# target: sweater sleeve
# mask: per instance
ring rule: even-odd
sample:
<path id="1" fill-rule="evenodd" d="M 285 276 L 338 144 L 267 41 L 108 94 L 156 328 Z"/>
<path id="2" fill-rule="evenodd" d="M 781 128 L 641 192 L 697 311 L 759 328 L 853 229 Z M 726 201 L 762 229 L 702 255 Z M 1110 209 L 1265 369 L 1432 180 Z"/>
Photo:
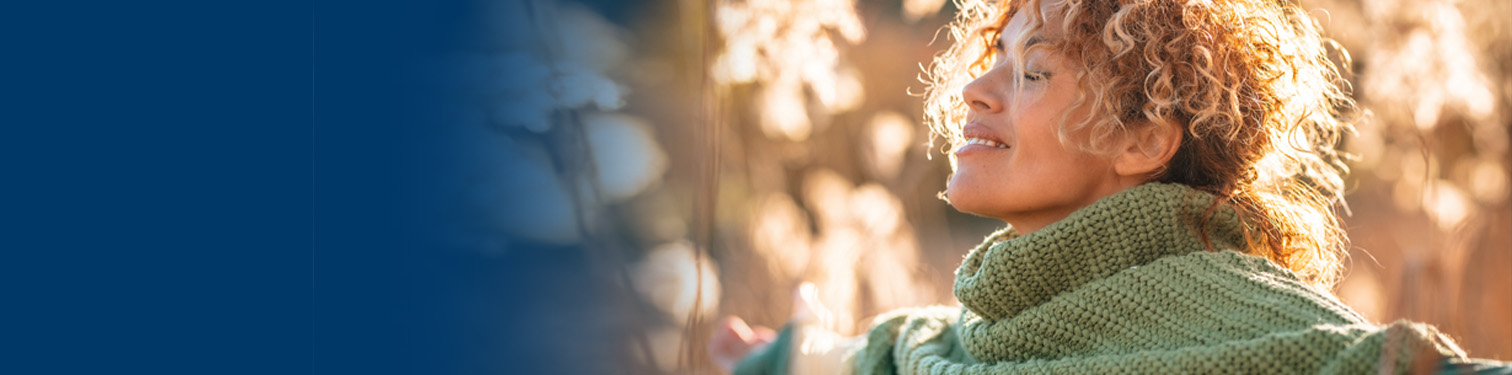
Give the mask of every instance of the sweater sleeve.
<path id="1" fill-rule="evenodd" d="M 741 375 L 820 374 L 848 374 L 847 362 L 866 342 L 865 337 L 843 337 L 820 326 L 793 322 L 784 326 L 774 341 L 769 345 L 753 353 L 736 365 L 733 374 Z"/>
<path id="2" fill-rule="evenodd" d="M 732 371 L 732 375 L 786 375 L 788 371 L 789 356 L 791 352 L 795 324 L 789 323 L 783 327 L 774 341 L 768 345 L 747 356 L 738 363 Z"/>
<path id="3" fill-rule="evenodd" d="M 932 306 L 932 307 L 901 309 L 879 316 L 866 336 L 864 343 L 859 343 L 857 348 L 846 360 L 846 365 L 857 375 L 891 375 L 899 373 L 900 362 L 906 362 L 911 358 L 900 358 L 899 355 L 910 356 L 917 353 L 925 353 L 961 363 L 976 363 L 962 348 L 955 333 L 961 308 L 955 307 Z"/>

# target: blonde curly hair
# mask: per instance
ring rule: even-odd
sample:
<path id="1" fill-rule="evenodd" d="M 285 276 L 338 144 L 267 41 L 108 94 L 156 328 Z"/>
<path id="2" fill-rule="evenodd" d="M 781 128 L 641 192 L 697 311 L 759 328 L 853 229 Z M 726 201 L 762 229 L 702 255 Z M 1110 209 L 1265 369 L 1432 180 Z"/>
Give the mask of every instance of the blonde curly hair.
<path id="1" fill-rule="evenodd" d="M 1073 123 L 1063 115 L 1058 131 L 1061 141 L 1094 153 L 1111 154 L 1121 136 L 1139 127 L 1178 123 L 1186 132 L 1176 154 L 1152 181 L 1180 183 L 1220 196 L 1220 203 L 1234 207 L 1245 219 L 1249 251 L 1295 271 L 1317 286 L 1330 287 L 1337 281 L 1348 242 L 1334 209 L 1344 205 L 1344 156 L 1336 149 L 1342 135 L 1353 131 L 1354 120 L 1360 114 L 1331 55 L 1348 65 L 1348 53 L 1321 35 L 1317 22 L 1295 3 L 1283 0 L 1066 0 L 1058 8 L 1065 12 L 1061 24 L 1046 24 L 1037 0 L 1012 1 L 954 0 L 960 11 L 948 30 L 955 44 L 934 59 L 926 74 L 925 122 L 951 149 L 965 142 L 960 129 L 967 115 L 961 88 L 993 66 L 995 44 L 1008 20 L 1021 11 L 1032 12 L 1022 35 L 1009 35 L 1020 45 L 1004 48 L 1023 72 L 1023 40 L 1039 28 L 1059 27 L 1064 37 L 1049 46 L 1080 66 L 1075 77 L 1081 92 L 1067 113 L 1088 105 L 1094 115 Z M 1070 133 L 1083 135 L 1073 143 Z"/>

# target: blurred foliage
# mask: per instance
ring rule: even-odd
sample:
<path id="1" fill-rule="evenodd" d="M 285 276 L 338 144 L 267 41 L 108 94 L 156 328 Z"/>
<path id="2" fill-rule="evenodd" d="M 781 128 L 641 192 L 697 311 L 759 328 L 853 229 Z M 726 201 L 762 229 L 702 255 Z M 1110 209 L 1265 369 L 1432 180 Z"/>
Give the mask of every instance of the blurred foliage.
<path id="1" fill-rule="evenodd" d="M 1346 149 L 1356 154 L 1350 200 L 1354 214 L 1345 218 L 1354 244 L 1348 277 L 1335 289 L 1342 298 L 1366 316 L 1379 321 L 1407 319 L 1432 323 L 1456 339 L 1471 355 L 1506 360 L 1512 356 L 1512 273 L 1512 207 L 1509 203 L 1509 129 L 1512 125 L 1512 29 L 1512 2 L 1491 0 L 1437 1 L 1326 1 L 1310 3 L 1329 34 L 1354 54 L 1356 98 L 1375 115 L 1360 127 L 1358 136 L 1346 140 Z"/>

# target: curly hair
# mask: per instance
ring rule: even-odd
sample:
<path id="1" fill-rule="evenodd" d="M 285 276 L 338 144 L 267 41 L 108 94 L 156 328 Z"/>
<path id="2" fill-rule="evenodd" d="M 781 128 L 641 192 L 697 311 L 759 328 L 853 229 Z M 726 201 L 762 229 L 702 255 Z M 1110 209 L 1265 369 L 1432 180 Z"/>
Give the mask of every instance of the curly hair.
<path id="1" fill-rule="evenodd" d="M 1151 181 L 1179 183 L 1220 196 L 1219 203 L 1234 207 L 1245 220 L 1247 251 L 1293 270 L 1313 284 L 1328 288 L 1337 281 L 1348 241 L 1334 208 L 1344 207 L 1344 156 L 1336 149 L 1342 135 L 1351 132 L 1360 112 L 1350 96 L 1350 86 L 1330 58 L 1332 54 L 1348 67 L 1348 52 L 1320 34 L 1320 27 L 1300 6 L 1287 0 L 1064 0 L 1062 23 L 1046 24 L 1037 0 L 1013 1 L 955 0 L 960 12 L 948 29 L 955 44 L 936 57 L 926 73 L 925 123 L 952 148 L 965 142 L 960 130 L 967 113 L 960 89 L 991 68 L 995 53 L 992 46 L 1011 17 L 1024 10 L 1031 20 L 1021 35 L 1008 35 L 1020 43 L 1039 28 L 1059 27 L 1064 37 L 1049 46 L 1080 66 L 1075 76 L 1080 92 L 1068 113 L 1087 105 L 1094 115 L 1072 123 L 1063 114 L 1058 130 L 1061 141 L 1094 153 L 1111 155 L 1121 136 L 1140 127 L 1177 123 L 1186 133 L 1172 160 Z M 1015 56 L 1018 71 L 1023 72 L 1024 48 L 1010 45 L 1005 53 Z M 1083 134 L 1073 143 L 1070 134 Z"/>

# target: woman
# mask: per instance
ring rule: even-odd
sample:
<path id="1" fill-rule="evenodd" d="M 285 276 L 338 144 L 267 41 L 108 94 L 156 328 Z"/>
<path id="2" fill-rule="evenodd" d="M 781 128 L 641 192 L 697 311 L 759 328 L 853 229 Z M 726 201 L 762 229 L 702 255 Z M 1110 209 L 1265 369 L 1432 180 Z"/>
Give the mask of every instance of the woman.
<path id="1" fill-rule="evenodd" d="M 971 251 L 956 273 L 955 294 L 963 306 L 898 310 L 878 318 L 868 334 L 842 345 L 817 346 L 790 327 L 780 335 L 755 335 L 734 319 L 711 341 L 711 356 L 737 373 L 779 373 L 816 366 L 866 374 L 1071 373 L 1374 373 L 1431 372 L 1462 362 L 1463 352 L 1432 327 L 1408 322 L 1374 326 L 1330 294 L 1347 240 L 1332 208 L 1342 202 L 1342 164 L 1334 149 L 1353 106 L 1315 23 L 1297 4 L 1273 0 L 1043 0 L 1026 0 L 1001 5 L 968 4 L 951 28 L 959 43 L 935 61 L 926 106 L 932 130 L 950 142 L 953 173 L 945 193 L 951 205 L 962 211 L 1001 220 L 1010 225 Z"/>

